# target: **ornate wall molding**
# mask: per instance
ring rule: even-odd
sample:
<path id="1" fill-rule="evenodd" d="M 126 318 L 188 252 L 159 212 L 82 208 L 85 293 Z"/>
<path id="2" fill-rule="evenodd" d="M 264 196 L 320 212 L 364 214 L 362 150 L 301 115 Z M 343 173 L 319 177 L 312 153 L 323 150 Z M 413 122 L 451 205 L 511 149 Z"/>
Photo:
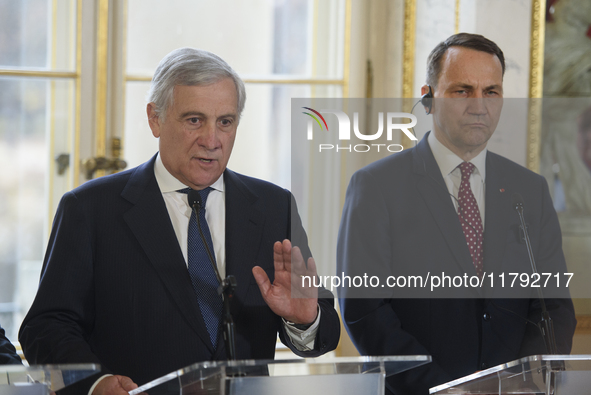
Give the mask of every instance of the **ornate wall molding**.
<path id="1" fill-rule="evenodd" d="M 529 98 L 535 100 L 530 100 L 529 106 L 528 117 L 527 151 L 526 164 L 527 168 L 539 173 L 540 159 L 541 115 L 542 103 L 540 99 L 543 95 L 543 79 L 544 57 L 545 29 L 545 20 L 546 0 L 532 0 L 531 34 L 530 37 L 530 65 Z"/>

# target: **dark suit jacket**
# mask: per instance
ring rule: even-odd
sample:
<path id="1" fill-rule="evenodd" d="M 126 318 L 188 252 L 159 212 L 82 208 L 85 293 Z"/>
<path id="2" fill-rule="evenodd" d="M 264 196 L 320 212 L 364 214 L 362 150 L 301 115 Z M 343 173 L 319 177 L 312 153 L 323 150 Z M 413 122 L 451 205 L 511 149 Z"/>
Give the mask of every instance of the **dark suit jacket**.
<path id="1" fill-rule="evenodd" d="M 101 364 L 104 371 L 129 376 L 139 385 L 172 371 L 199 361 L 226 359 L 222 338 L 214 351 L 201 315 L 184 259 L 154 175 L 154 159 L 134 169 L 88 182 L 63 196 L 57 211 L 46 254 L 37 296 L 21 327 L 19 337 L 28 361 L 33 364 L 86 362 Z M 319 299 L 321 319 L 314 350 L 302 354 L 288 341 L 279 317 L 272 312 L 263 300 L 251 270 L 256 265 L 262 266 L 273 282 L 273 243 L 288 238 L 300 246 L 305 257 L 311 255 L 291 193 L 272 184 L 226 170 L 224 174 L 226 193 L 226 273 L 235 275 L 238 285 L 232 303 L 236 332 L 237 359 L 273 359 L 278 330 L 283 342 L 299 355 L 316 356 L 336 348 L 339 337 L 339 322 L 330 292 L 327 299 Z"/>
<path id="2" fill-rule="evenodd" d="M 21 358 L 17 354 L 15 349 L 11 342 L 6 338 L 4 329 L 0 326 L 0 365 L 5 364 L 22 364 Z"/>
<path id="3" fill-rule="evenodd" d="M 494 287 L 467 290 L 459 299 L 427 298 L 419 299 L 383 298 L 361 299 L 340 299 L 345 326 L 359 351 L 365 355 L 432 355 L 434 361 L 426 366 L 388 379 L 388 388 L 398 394 L 427 394 L 429 388 L 476 371 L 525 356 L 547 353 L 541 336 L 534 323 L 540 322 L 540 306 L 531 290 L 517 290 L 523 299 L 507 298 L 501 291 L 498 276 Z M 348 188 L 341 224 L 337 257 L 339 272 L 360 272 L 359 264 L 381 266 L 380 272 L 394 275 L 427 272 L 452 275 L 476 274 L 459 220 L 438 166 L 425 137 L 416 147 L 388 157 L 369 165 L 355 173 Z M 560 228 L 544 178 L 496 154 L 488 152 L 486 160 L 484 271 L 532 273 L 526 249 L 519 236 L 519 217 L 512 207 L 512 194 L 518 192 L 524 197 L 525 215 L 539 272 L 566 272 Z M 546 300 L 554 322 L 559 352 L 569 354 L 576 322 L 571 299 Z"/>

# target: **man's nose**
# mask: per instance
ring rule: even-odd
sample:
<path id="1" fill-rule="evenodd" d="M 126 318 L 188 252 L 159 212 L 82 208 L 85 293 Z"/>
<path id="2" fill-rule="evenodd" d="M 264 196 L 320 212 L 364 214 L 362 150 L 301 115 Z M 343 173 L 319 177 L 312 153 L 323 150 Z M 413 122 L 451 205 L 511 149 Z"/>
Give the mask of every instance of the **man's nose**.
<path id="1" fill-rule="evenodd" d="M 469 98 L 468 108 L 469 114 L 483 115 L 488 112 L 486 105 L 487 104 L 486 100 L 481 93 L 477 93 Z"/>
<path id="2" fill-rule="evenodd" d="M 198 142 L 200 145 L 209 150 L 213 150 L 219 147 L 219 140 L 217 132 L 217 125 L 213 122 L 207 122 L 201 130 Z"/>

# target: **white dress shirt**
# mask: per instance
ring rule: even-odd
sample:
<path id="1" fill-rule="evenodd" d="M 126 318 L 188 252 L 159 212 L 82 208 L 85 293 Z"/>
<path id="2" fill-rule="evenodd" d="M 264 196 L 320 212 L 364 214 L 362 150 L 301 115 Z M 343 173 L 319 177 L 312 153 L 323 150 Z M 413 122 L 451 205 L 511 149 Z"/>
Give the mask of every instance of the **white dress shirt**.
<path id="1" fill-rule="evenodd" d="M 154 167 L 155 177 L 165 202 L 168 213 L 186 264 L 188 265 L 188 247 L 187 243 L 188 237 L 188 226 L 192 211 L 188 204 L 188 194 L 176 192 L 187 187 L 168 172 L 162 162 L 160 155 L 158 154 Z M 211 185 L 212 190 L 207 197 L 205 209 L 205 217 L 210 230 L 213 244 L 215 258 L 221 278 L 225 278 L 225 199 L 223 174 L 220 178 Z"/>
<path id="2" fill-rule="evenodd" d="M 445 146 L 436 138 L 435 134 L 432 130 L 428 137 L 428 142 L 446 184 L 450 197 L 457 212 L 458 210 L 458 198 L 461 181 L 461 171 L 458 166 L 464 161 Z M 484 230 L 485 218 L 485 185 L 486 159 L 487 149 L 485 148 L 475 157 L 469 162 L 476 166 L 470 177 L 470 185 L 478 206 Z"/>

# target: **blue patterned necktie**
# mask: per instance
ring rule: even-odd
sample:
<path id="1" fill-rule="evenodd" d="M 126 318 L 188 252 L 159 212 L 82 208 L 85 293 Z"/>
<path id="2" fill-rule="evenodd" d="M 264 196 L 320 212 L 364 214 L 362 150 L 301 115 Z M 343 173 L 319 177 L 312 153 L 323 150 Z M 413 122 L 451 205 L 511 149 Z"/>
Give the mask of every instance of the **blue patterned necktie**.
<path id="1" fill-rule="evenodd" d="M 219 284 L 216 274 L 211 263 L 202 239 L 200 235 L 196 217 L 195 210 L 192 210 L 188 228 L 188 269 L 191 279 L 194 291 L 197 296 L 199 306 L 214 349 L 216 348 L 223 307 L 222 297 L 216 292 Z M 212 239 L 208 225 L 205 216 L 205 207 L 208 195 L 213 189 L 209 187 L 198 192 L 201 198 L 201 207 L 199 211 L 199 218 L 202 232 L 212 254 L 214 254 Z M 188 194 L 191 189 L 187 188 L 177 191 L 183 193 Z"/>

